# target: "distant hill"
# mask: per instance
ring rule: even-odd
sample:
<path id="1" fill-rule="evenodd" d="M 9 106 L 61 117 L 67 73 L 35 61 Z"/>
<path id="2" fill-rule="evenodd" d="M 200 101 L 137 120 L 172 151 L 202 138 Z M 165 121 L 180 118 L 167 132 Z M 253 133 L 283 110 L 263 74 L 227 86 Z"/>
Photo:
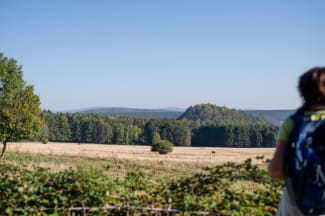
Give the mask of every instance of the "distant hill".
<path id="1" fill-rule="evenodd" d="M 250 124 L 263 123 L 267 123 L 266 121 L 261 119 L 246 112 L 234 109 L 231 109 L 224 106 L 218 106 L 211 104 L 201 104 L 189 107 L 178 119 L 181 120 L 185 119 L 187 120 L 198 121 L 198 120 L 202 123 L 215 123 L 219 125 L 236 124 Z"/>
<path id="2" fill-rule="evenodd" d="M 184 111 L 174 110 L 172 108 L 160 109 L 141 109 L 133 108 L 113 107 L 102 107 L 100 108 L 95 108 L 85 109 L 78 112 L 83 113 L 102 114 L 107 115 L 122 116 L 126 116 L 142 118 L 158 118 L 177 119 L 183 112 Z"/>
<path id="3" fill-rule="evenodd" d="M 275 125 L 280 126 L 283 121 L 289 116 L 295 112 L 295 110 L 244 110 L 244 112 L 246 112 L 252 115 L 263 119 Z"/>
<path id="4" fill-rule="evenodd" d="M 88 113 L 109 115 L 120 116 L 126 116 L 142 118 L 156 118 L 179 119 L 197 119 L 201 118 L 205 121 L 211 121 L 214 117 L 208 117 L 204 112 L 199 115 L 195 114 L 194 110 L 199 107 L 196 105 L 187 109 L 184 113 L 185 109 L 177 108 L 148 109 L 129 108 L 119 107 L 103 107 L 83 109 L 82 110 L 66 111 L 69 112 L 73 112 Z M 238 110 L 232 109 L 225 107 L 217 107 L 215 113 L 216 114 L 220 112 L 222 115 L 224 109 L 231 112 L 235 116 L 239 115 L 238 112 L 242 114 L 249 114 L 250 117 L 244 117 L 246 118 L 250 118 L 254 117 L 253 122 L 258 118 L 263 120 L 269 123 L 279 126 L 283 121 L 287 117 L 295 111 L 293 110 Z"/>

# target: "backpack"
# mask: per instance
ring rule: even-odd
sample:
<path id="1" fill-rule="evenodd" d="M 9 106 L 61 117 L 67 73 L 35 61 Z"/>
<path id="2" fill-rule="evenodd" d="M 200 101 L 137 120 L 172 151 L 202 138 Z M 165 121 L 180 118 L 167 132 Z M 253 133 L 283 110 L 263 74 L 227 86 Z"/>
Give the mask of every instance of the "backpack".
<path id="1" fill-rule="evenodd" d="M 313 118 L 313 116 L 304 115 L 303 113 L 297 112 L 290 117 L 294 122 L 294 128 L 289 138 L 289 141 L 287 146 L 285 170 L 286 176 L 285 181 L 289 196 L 296 204 L 302 213 L 306 215 L 317 215 L 325 213 L 325 119 L 323 115 L 321 118 Z"/>

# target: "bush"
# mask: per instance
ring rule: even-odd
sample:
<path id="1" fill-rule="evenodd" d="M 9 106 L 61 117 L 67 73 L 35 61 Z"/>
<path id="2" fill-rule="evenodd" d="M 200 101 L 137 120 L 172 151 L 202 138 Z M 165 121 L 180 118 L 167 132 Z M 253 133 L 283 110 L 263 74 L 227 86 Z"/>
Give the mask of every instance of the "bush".
<path id="1" fill-rule="evenodd" d="M 153 144 L 151 150 L 152 151 L 154 152 L 155 151 L 159 153 L 160 154 L 167 154 L 173 151 L 173 144 L 167 140 L 159 140 L 159 141 Z"/>
<path id="2" fill-rule="evenodd" d="M 48 138 L 42 138 L 42 140 L 41 140 L 43 144 L 47 144 L 48 142 Z"/>

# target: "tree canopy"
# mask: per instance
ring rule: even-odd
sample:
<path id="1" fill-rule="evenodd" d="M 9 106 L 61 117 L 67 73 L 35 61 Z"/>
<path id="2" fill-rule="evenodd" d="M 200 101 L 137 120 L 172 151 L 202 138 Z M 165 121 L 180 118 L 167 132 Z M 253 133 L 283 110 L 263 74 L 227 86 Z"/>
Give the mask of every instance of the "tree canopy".
<path id="1" fill-rule="evenodd" d="M 3 148 L 0 157 L 2 157 L 6 151 L 7 143 L 11 141 L 17 141 L 25 139 L 29 139 L 40 135 L 43 125 L 44 125 L 40 116 L 41 111 L 40 106 L 40 100 L 38 96 L 34 94 L 34 87 L 31 85 L 27 85 L 23 79 L 22 66 L 17 65 L 16 59 L 6 57 L 0 52 L 0 140 L 3 144 Z"/>

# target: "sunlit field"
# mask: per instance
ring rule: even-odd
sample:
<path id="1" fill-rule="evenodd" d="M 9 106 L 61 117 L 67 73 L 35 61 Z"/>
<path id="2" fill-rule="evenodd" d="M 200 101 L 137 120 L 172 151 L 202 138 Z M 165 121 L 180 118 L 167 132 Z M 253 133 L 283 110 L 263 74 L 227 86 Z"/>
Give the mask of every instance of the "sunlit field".
<path id="1" fill-rule="evenodd" d="M 48 155 L 65 155 L 82 157 L 101 158 L 137 160 L 163 161 L 196 163 L 213 164 L 218 164 L 226 162 L 242 162 L 249 158 L 254 158 L 257 156 L 263 156 L 266 158 L 271 158 L 274 148 L 229 148 L 207 147 L 174 147 L 173 152 L 166 155 L 160 155 L 156 152 L 150 152 L 150 146 L 119 145 L 86 144 L 70 143 L 50 143 L 46 144 L 38 143 L 10 143 L 8 149 L 9 152 L 22 153 L 36 153 Z"/>

